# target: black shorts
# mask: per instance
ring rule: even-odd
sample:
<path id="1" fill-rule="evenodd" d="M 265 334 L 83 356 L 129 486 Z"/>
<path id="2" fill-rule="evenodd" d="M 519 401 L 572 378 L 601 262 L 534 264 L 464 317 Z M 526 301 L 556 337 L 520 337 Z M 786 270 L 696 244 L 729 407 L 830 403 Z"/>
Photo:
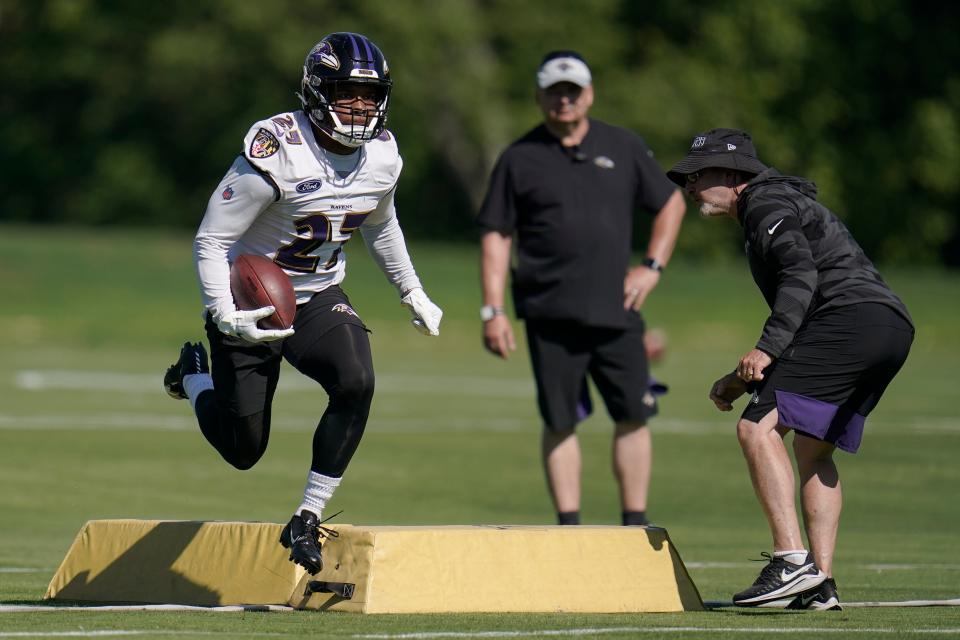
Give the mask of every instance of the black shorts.
<path id="1" fill-rule="evenodd" d="M 262 343 L 252 343 L 221 333 L 208 314 L 205 328 L 210 345 L 211 371 L 219 407 L 237 417 L 249 416 L 268 410 L 279 379 L 281 358 L 285 358 L 290 364 L 299 369 L 300 360 L 306 357 L 324 334 L 340 324 L 354 324 L 366 329 L 362 321 L 353 309 L 346 295 L 337 284 L 314 295 L 308 302 L 298 305 L 294 321 L 295 333 L 287 339 Z"/>
<path id="2" fill-rule="evenodd" d="M 640 314 L 632 314 L 628 329 L 615 329 L 591 327 L 568 321 L 530 319 L 526 321 L 527 338 L 537 387 L 538 404 L 543 421 L 551 431 L 567 431 L 591 414 L 592 408 L 587 381 L 588 373 L 601 395 L 610 416 L 614 422 L 637 422 L 643 424 L 656 413 L 656 402 L 648 386 L 649 373 L 644 341 L 644 324 Z"/>
<path id="3" fill-rule="evenodd" d="M 756 423 L 776 407 L 780 424 L 808 436 L 831 443 L 848 452 L 856 452 L 860 445 L 866 418 L 877 404 L 886 388 L 905 362 L 914 336 L 914 330 L 910 323 L 892 308 L 878 303 L 862 303 L 826 311 L 813 317 L 802 325 L 785 351 L 766 371 L 741 417 Z"/>

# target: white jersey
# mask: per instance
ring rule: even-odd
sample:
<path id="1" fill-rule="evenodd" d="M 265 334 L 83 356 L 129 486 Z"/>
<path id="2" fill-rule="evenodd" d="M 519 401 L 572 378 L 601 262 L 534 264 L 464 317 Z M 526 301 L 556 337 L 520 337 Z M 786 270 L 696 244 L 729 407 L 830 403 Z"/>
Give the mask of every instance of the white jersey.
<path id="1" fill-rule="evenodd" d="M 342 281 L 345 276 L 346 257 L 343 246 L 359 228 L 384 272 L 401 292 L 421 286 L 407 255 L 392 201 L 402 164 L 394 137 L 387 131 L 346 157 L 328 152 L 318 145 L 309 121 L 302 111 L 281 114 L 254 124 L 245 137 L 243 155 L 238 157 L 211 197 L 195 242 L 195 256 L 205 308 L 232 311 L 232 298 L 229 292 L 229 266 L 238 255 L 248 253 L 267 257 L 283 268 L 294 285 L 298 304 L 308 301 L 312 295 Z"/>

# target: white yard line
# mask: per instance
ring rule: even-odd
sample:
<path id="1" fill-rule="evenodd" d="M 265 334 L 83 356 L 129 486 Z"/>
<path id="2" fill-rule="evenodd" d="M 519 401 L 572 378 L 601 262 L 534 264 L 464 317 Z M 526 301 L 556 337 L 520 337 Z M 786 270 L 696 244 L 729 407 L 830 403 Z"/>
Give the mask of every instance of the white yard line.
<path id="1" fill-rule="evenodd" d="M 286 635 L 281 633 L 261 632 L 238 632 L 232 631 L 228 633 L 213 631 L 167 630 L 105 630 L 55 631 L 0 632 L 0 638 L 36 638 L 59 637 L 107 637 L 153 635 L 185 636 L 208 635 L 216 636 L 223 635 L 250 637 L 274 637 Z"/>
<path id="2" fill-rule="evenodd" d="M 139 605 L 15 605 L 0 605 L 0 613 L 62 612 L 67 611 L 83 611 L 87 612 L 110 611 L 188 611 L 223 612 L 293 612 L 294 608 L 283 605 L 244 605 L 222 606 L 198 606 L 174 604 L 143 604 Z"/>
<path id="3" fill-rule="evenodd" d="M 36 638 L 59 637 L 115 637 L 149 635 L 194 635 L 194 633 L 207 635 L 212 632 L 163 631 L 163 630 L 154 631 L 142 630 L 85 630 L 83 631 L 47 631 L 25 632 L 6 632 L 0 631 L 0 638 Z"/>
<path id="4" fill-rule="evenodd" d="M 38 573 L 50 571 L 51 573 L 54 569 L 42 568 L 35 568 L 13 567 L 0 567 L 0 573 L 5 573 L 9 574 L 18 573 Z"/>
<path id="5" fill-rule="evenodd" d="M 377 393 L 386 395 L 469 397 L 533 400 L 535 394 L 532 378 L 500 378 L 488 376 L 437 375 L 408 373 L 378 373 L 377 378 Z M 162 378 L 159 373 L 133 373 L 52 369 L 48 370 L 20 370 L 14 374 L 14 387 L 26 392 L 56 390 L 89 391 L 130 394 L 157 394 L 161 392 Z M 37 429 L 70 427 L 78 429 L 119 428 L 165 430 L 193 430 L 195 426 L 190 416 L 164 415 L 135 415 L 113 414 L 71 417 L 56 415 L 13 416 L 0 414 L 0 429 L 31 427 Z M 441 429 L 445 431 L 455 430 L 512 431 L 536 429 L 535 420 L 484 418 L 450 418 L 420 419 L 380 419 L 369 424 L 370 429 L 432 433 Z M 721 416 L 715 420 L 695 421 L 658 418 L 653 423 L 657 432 L 695 435 L 730 432 L 732 423 Z M 916 416 L 907 424 L 872 421 L 875 426 L 904 428 L 921 435 L 960 434 L 960 420 L 941 416 Z M 277 393 L 296 392 L 316 389 L 316 383 L 291 369 L 285 368 Z M 289 420 L 291 428 L 312 431 L 315 419 L 312 415 L 305 423 L 301 419 Z M 288 424 L 276 419 L 275 424 L 282 428 Z"/>
<path id="6" fill-rule="evenodd" d="M 534 386 L 531 378 L 509 379 L 474 376 L 449 376 L 414 374 L 399 374 L 379 373 L 377 377 L 377 392 L 390 393 L 495 397 L 534 397 Z M 56 370 L 20 370 L 15 375 L 16 388 L 27 391 L 67 390 L 82 391 L 108 391 L 116 393 L 155 393 L 162 389 L 162 377 L 159 372 L 155 374 L 143 374 L 100 371 Z M 277 392 L 298 391 L 316 388 L 316 383 L 292 370 L 284 370 Z"/>
<path id="7" fill-rule="evenodd" d="M 896 564 L 873 564 L 857 565 L 870 570 L 880 571 L 899 570 L 929 570 L 933 569 L 952 570 L 960 570 L 960 564 L 952 563 L 934 563 L 926 564 L 904 563 Z"/>
<path id="8" fill-rule="evenodd" d="M 451 631 L 398 633 L 368 634 L 354 634 L 349 637 L 359 640 L 439 640 L 445 638 L 505 638 L 528 637 L 568 637 L 625 634 L 633 635 L 674 633 L 683 634 L 727 634 L 732 633 L 755 634 L 809 633 L 822 634 L 901 634 L 910 633 L 942 635 L 959 633 L 960 628 L 936 629 L 899 629 L 880 627 L 871 628 L 771 627 L 755 628 L 687 626 L 679 627 L 632 627 L 555 629 L 459 632 Z M 181 630 L 105 630 L 0 632 L 0 638 L 69 637 L 96 637 L 158 635 L 225 635 L 221 632 Z M 261 632 L 232 632 L 228 635 L 250 637 L 268 637 L 284 635 L 279 633 Z"/>
<path id="9" fill-rule="evenodd" d="M 195 418 L 189 413 L 189 406 L 185 405 L 184 415 L 111 413 L 97 413 L 84 415 L 66 414 L 42 414 L 32 413 L 28 415 L 0 414 L 0 430 L 63 431 L 113 430 L 118 431 L 194 431 L 198 429 Z M 537 430 L 536 422 L 517 418 L 469 418 L 452 416 L 446 417 L 401 418 L 372 418 L 366 431 L 373 432 L 436 433 L 458 431 L 511 432 Z M 296 432 L 313 432 L 320 412 L 314 415 L 273 417 L 272 424 L 274 428 Z"/>
<path id="10" fill-rule="evenodd" d="M 845 601 L 841 603 L 844 608 L 879 608 L 934 607 L 955 607 L 960 606 L 960 598 L 956 599 L 932 600 L 886 601 L 888 602 L 876 601 L 849 602 Z M 734 607 L 732 601 L 704 601 L 704 606 L 710 609 Z"/>
<path id="11" fill-rule="evenodd" d="M 446 638 L 503 638 L 526 637 L 582 636 L 608 634 L 660 634 L 664 633 L 699 634 L 726 634 L 733 633 L 766 634 L 799 633 L 834 634 L 902 634 L 906 633 L 957 634 L 960 629 L 928 629 L 860 628 L 843 628 L 797 627 L 793 628 L 779 627 L 770 628 L 706 627 L 684 626 L 686 627 L 619 627 L 516 631 L 430 632 L 383 634 L 356 634 L 350 637 L 360 640 L 436 640 Z"/>
<path id="12" fill-rule="evenodd" d="M 880 564 L 870 563 L 866 564 L 858 563 L 845 563 L 846 566 L 875 571 L 952 570 L 960 570 L 960 564 L 954 563 L 912 563 Z M 707 561 L 703 562 L 689 561 L 684 564 L 689 569 L 730 569 L 760 566 L 756 563 L 748 561 L 742 562 L 725 562 L 721 561 L 715 562 Z"/>

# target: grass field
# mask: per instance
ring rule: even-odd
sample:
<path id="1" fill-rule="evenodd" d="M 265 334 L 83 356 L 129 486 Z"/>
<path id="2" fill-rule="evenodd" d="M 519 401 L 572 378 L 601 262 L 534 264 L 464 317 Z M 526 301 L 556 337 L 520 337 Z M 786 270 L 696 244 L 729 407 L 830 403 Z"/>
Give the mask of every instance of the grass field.
<path id="1" fill-rule="evenodd" d="M 239 473 L 223 463 L 198 432 L 186 403 L 170 401 L 161 389 L 161 376 L 184 340 L 202 337 L 188 235 L 0 226 L 0 326 L 5 340 L 0 365 L 0 604 L 36 604 L 75 534 L 86 520 L 115 517 L 285 521 L 299 501 L 309 462 L 310 435 L 326 401 L 323 394 L 287 368 L 278 391 L 271 446 L 254 470 Z M 378 384 L 368 431 L 329 512 L 344 509 L 338 521 L 357 524 L 553 523 L 538 459 L 538 423 L 524 344 L 512 360 L 502 363 L 481 350 L 475 247 L 412 245 L 412 255 L 429 293 L 446 310 L 441 337 L 428 340 L 414 331 L 396 297 L 358 243 L 353 245 L 346 289 L 372 333 Z M 860 454 L 837 454 L 847 495 L 835 571 L 844 601 L 883 601 L 960 598 L 960 515 L 955 494 L 960 486 L 960 417 L 956 401 L 960 367 L 960 275 L 933 271 L 883 270 L 914 315 L 919 331 L 910 360 L 870 420 Z M 650 514 L 668 529 L 705 600 L 725 600 L 752 581 L 761 565 L 748 561 L 769 547 L 768 535 L 733 434 L 736 414 L 720 414 L 705 397 L 709 387 L 754 342 L 766 312 L 744 265 L 671 265 L 648 304 L 648 324 L 668 330 L 668 355 L 653 372 L 672 386 L 653 425 L 655 454 Z M 643 615 L 498 615 L 360 616 L 328 613 L 86 612 L 0 613 L 0 638 L 67 635 L 224 636 L 290 635 L 401 638 L 570 636 L 615 637 L 800 638 L 827 631 L 830 637 L 960 637 L 960 608 L 850 608 L 837 615 L 721 609 L 703 613 Z M 602 413 L 583 424 L 584 521 L 591 524 L 618 524 L 619 510 L 609 463 L 609 424 Z"/>

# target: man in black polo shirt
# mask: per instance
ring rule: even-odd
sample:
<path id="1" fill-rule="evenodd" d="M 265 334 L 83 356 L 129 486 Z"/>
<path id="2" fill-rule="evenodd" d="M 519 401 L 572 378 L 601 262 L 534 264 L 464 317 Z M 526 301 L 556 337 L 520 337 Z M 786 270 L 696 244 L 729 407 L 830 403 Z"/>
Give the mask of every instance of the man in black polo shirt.
<path id="1" fill-rule="evenodd" d="M 656 406 L 648 390 L 648 365 L 644 348 L 644 324 L 639 311 L 671 256 L 686 208 L 681 194 L 667 178 L 640 136 L 587 117 L 594 98 L 590 69 L 579 54 L 569 51 L 548 53 L 538 70 L 536 99 L 545 121 L 510 146 L 498 160 L 478 220 L 482 229 L 481 260 L 484 343 L 489 351 L 504 358 L 516 347 L 511 324 L 504 314 L 505 285 L 513 239 L 517 237 L 517 263 L 512 275 L 513 299 L 518 316 L 525 320 L 542 421 L 542 454 L 548 483 L 560 524 L 579 524 L 581 454 L 574 428 L 591 411 L 586 376 L 592 377 L 615 424 L 613 467 L 620 489 L 623 525 L 645 524 L 652 445 L 646 423 Z M 630 268 L 633 222 L 637 208 L 655 214 L 645 261 Z"/>
<path id="2" fill-rule="evenodd" d="M 721 411 L 730 411 L 735 400 L 747 392 L 753 393 L 738 423 L 737 431 L 756 494 L 766 512 L 775 551 L 753 585 L 732 598 L 737 605 L 825 610 L 841 608 L 831 569 L 842 503 L 838 471 L 832 457 L 835 447 L 855 454 L 860 444 L 866 419 L 906 359 L 915 333 L 906 305 L 892 292 L 841 221 L 816 199 L 817 186 L 801 178 L 785 176 L 759 162 L 749 135 L 734 129 L 714 129 L 695 136 L 689 154 L 667 174 L 699 203 L 703 217 L 729 217 L 742 224 L 748 261 L 754 279 L 771 309 L 757 344 L 741 358 L 735 370 L 716 381 L 709 396 Z M 800 476 L 802 512 L 811 552 L 804 547 L 795 506 L 795 476 L 783 438 L 793 429 L 793 450 Z"/>

